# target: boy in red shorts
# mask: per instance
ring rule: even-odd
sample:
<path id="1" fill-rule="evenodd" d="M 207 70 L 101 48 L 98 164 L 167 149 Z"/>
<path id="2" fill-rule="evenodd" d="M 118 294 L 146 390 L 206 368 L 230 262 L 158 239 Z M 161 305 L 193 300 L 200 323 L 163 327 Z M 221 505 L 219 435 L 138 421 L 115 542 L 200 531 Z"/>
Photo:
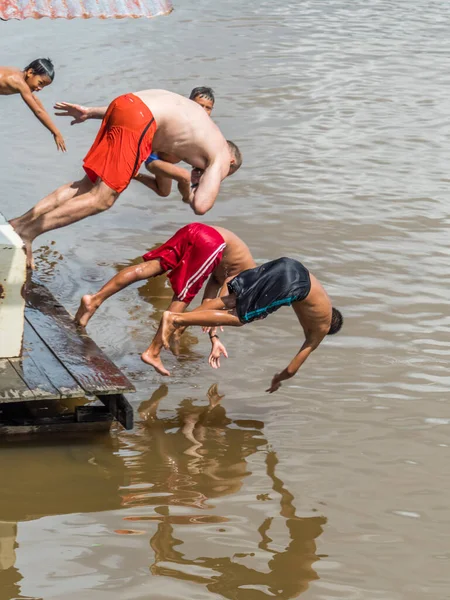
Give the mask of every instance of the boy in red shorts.
<path id="1" fill-rule="evenodd" d="M 97 293 L 83 296 L 74 320 L 84 328 L 100 305 L 109 297 L 133 283 L 169 272 L 168 278 L 175 293 L 168 310 L 177 313 L 183 312 L 199 291 L 209 276 L 202 303 L 214 300 L 221 291 L 225 294 L 227 281 L 242 271 L 254 267 L 255 263 L 246 244 L 232 232 L 220 227 L 213 227 L 198 223 L 192 223 L 182 228 L 171 238 L 158 248 L 143 255 L 143 263 L 125 268 L 104 285 Z M 159 327 L 154 339 L 141 356 L 142 360 L 151 365 L 162 375 L 170 375 L 159 357 L 162 347 L 161 327 Z M 220 364 L 220 354 L 227 356 L 226 351 L 215 332 L 210 333 L 212 346 L 209 362 L 216 369 Z"/>
<path id="2" fill-rule="evenodd" d="M 146 90 L 117 97 L 108 107 L 89 108 L 67 103 L 56 104 L 61 114 L 75 117 L 71 124 L 85 121 L 90 118 L 102 118 L 103 122 L 93 145 L 84 160 L 85 177 L 78 181 L 69 183 L 57 189 L 22 216 L 11 220 L 10 223 L 24 242 L 28 265 L 32 266 L 32 243 L 35 238 L 45 232 L 65 226 L 110 208 L 138 171 L 139 167 L 152 151 L 175 157 L 190 164 L 201 174 L 198 185 L 193 188 L 187 201 L 196 214 L 205 214 L 213 205 L 220 188 L 221 181 L 238 169 L 242 161 L 239 149 L 233 144 L 226 141 L 219 129 L 198 104 L 177 94 L 163 90 Z"/>

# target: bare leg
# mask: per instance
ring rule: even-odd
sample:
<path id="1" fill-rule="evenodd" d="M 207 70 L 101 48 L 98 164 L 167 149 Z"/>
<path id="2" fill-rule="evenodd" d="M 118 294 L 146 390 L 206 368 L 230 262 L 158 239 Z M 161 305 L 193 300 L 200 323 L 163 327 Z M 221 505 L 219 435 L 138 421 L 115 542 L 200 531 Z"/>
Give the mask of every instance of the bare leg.
<path id="1" fill-rule="evenodd" d="M 75 321 L 82 326 L 85 327 L 90 319 L 99 307 L 106 299 L 132 284 L 138 281 L 154 277 L 163 273 L 163 271 L 158 260 L 153 260 L 132 266 L 123 269 L 106 283 L 99 291 L 91 295 L 86 295 L 82 297 L 79 308 L 75 316 Z"/>
<path id="2" fill-rule="evenodd" d="M 31 209 L 19 217 L 10 220 L 10 224 L 24 241 L 29 266 L 34 266 L 31 251 L 31 244 L 32 240 L 28 240 L 27 232 L 30 228 L 32 223 L 41 216 L 55 209 L 68 200 L 90 191 L 94 185 L 86 175 L 82 180 L 69 183 L 62 186 L 41 200 Z"/>
<path id="3" fill-rule="evenodd" d="M 16 223 L 15 229 L 24 242 L 29 262 L 31 261 L 31 246 L 34 239 L 43 233 L 52 230 L 63 227 L 108 209 L 113 205 L 119 194 L 109 187 L 102 181 L 98 179 L 94 185 L 89 191 L 78 196 L 73 195 L 54 208 L 43 214 L 31 221 L 26 221 L 23 223 Z M 51 200 L 48 204 L 44 204 L 44 207 L 51 205 Z"/>
<path id="4" fill-rule="evenodd" d="M 219 326 L 242 326 L 242 325 L 235 313 L 234 308 L 230 309 L 234 302 L 234 294 L 223 298 L 218 298 L 210 303 L 210 305 L 217 305 L 207 310 L 195 310 L 185 314 L 178 314 L 165 311 L 162 320 L 162 340 L 165 348 L 169 347 L 170 338 L 177 327 L 181 327 L 195 325 L 210 327 Z M 222 303 L 222 310 L 215 310 L 216 306 L 219 307 Z"/>
<path id="5" fill-rule="evenodd" d="M 163 347 L 162 336 L 162 322 L 161 320 L 157 331 L 149 347 L 142 353 L 141 358 L 143 361 L 152 366 L 162 375 L 169 376 L 170 372 L 165 368 L 160 357 L 160 354 Z M 182 313 L 187 308 L 187 303 L 177 300 L 175 296 L 174 296 L 168 310 L 172 313 Z"/>

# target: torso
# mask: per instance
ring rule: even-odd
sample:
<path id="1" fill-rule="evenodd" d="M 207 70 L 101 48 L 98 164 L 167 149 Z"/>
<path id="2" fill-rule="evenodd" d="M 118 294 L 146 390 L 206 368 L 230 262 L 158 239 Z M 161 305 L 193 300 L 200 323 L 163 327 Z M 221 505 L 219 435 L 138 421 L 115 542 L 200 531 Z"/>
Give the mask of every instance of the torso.
<path id="1" fill-rule="evenodd" d="M 19 77 L 23 77 L 22 73 L 19 69 L 15 68 L 7 67 L 0 67 L 0 95 L 10 95 L 18 93 L 17 85 L 15 85 L 15 81 Z"/>
<path id="2" fill-rule="evenodd" d="M 222 284 L 243 271 L 249 269 L 256 267 L 256 264 L 247 245 L 236 235 L 230 231 L 221 227 L 213 227 L 223 238 L 227 245 L 220 263 L 214 272 L 216 279 Z"/>
<path id="3" fill-rule="evenodd" d="M 312 273 L 310 273 L 311 287 L 309 294 L 305 299 L 299 302 L 294 302 L 292 305 L 301 324 L 305 332 L 305 336 L 309 332 L 313 332 L 322 329 L 329 329 L 331 322 L 331 318 L 332 304 L 325 290 Z"/>
<path id="4" fill-rule="evenodd" d="M 175 156 L 193 166 L 202 169 L 216 161 L 224 162 L 229 168 L 230 156 L 227 143 L 219 129 L 212 120 L 198 104 L 180 95 L 164 90 L 146 90 L 133 93 L 145 103 L 154 116 L 157 126 L 157 130 L 153 140 L 153 151 L 159 154 L 163 153 Z"/>

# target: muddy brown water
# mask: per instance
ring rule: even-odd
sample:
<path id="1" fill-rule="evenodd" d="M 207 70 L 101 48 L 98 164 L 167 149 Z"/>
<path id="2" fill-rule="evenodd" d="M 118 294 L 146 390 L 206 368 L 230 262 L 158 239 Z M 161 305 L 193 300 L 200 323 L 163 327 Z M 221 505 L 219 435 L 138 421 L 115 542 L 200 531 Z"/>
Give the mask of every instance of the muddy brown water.
<path id="1" fill-rule="evenodd" d="M 450 139 L 448 91 L 450 59 L 449 6 L 441 2 L 337 1 L 220 3 L 179 1 L 172 16 L 151 21 L 34 21 L 0 23 L 1 64 L 21 65 L 38 56 L 51 56 L 56 64 L 56 82 L 40 94 L 47 108 L 57 99 L 99 105 L 121 93 L 155 86 L 187 94 L 196 85 L 211 85 L 218 96 L 213 118 L 245 154 L 242 171 L 224 183 L 215 206 L 203 221 L 228 227 L 246 240 L 258 262 L 285 255 L 302 260 L 323 283 L 346 319 L 341 335 L 327 341 L 277 394 L 264 394 L 273 374 L 286 365 L 302 341 L 292 313 L 285 308 L 269 319 L 223 335 L 230 357 L 217 372 L 206 365 L 208 345 L 202 333 L 193 330 L 185 337 L 181 360 L 163 355 L 173 377 L 163 380 L 139 360 L 171 295 L 164 279 L 130 288 L 104 305 L 89 325 L 89 332 L 135 384 L 136 429 L 78 438 L 37 438 L 0 445 L 0 599 L 131 600 L 308 598 L 312 600 L 442 600 L 450 598 L 448 525 L 450 520 L 449 445 L 449 189 Z M 134 182 L 109 212 L 40 238 L 35 248 L 40 277 L 71 312 L 82 294 L 94 290 L 119 269 L 196 217 L 176 198 L 159 199 Z M 0 98 L 1 211 L 8 217 L 21 213 L 50 191 L 80 174 L 80 163 L 95 135 L 98 122 L 70 127 L 68 120 L 59 120 L 70 152 L 58 156 L 52 140 L 17 97 Z"/>

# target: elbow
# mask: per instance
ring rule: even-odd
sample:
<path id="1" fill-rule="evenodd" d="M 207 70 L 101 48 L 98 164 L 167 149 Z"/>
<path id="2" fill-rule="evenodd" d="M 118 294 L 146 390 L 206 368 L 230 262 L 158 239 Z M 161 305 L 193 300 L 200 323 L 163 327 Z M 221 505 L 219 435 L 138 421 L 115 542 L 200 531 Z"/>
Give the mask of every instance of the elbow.
<path id="1" fill-rule="evenodd" d="M 201 216 L 207 213 L 205 212 L 208 212 L 209 208 L 199 207 L 194 206 L 192 207 L 195 214 Z"/>

